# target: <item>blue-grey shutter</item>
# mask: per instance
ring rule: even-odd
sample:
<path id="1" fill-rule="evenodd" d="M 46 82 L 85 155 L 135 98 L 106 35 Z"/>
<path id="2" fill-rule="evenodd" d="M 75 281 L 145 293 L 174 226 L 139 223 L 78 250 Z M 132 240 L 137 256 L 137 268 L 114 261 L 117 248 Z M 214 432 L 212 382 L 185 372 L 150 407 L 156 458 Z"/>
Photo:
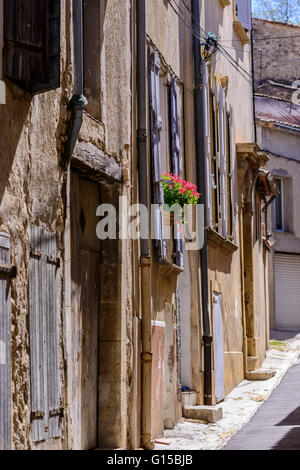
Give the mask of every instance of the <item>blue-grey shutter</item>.
<path id="1" fill-rule="evenodd" d="M 178 97 L 176 84 L 174 79 L 172 76 L 170 84 L 170 117 L 171 139 L 172 166 L 173 174 L 180 176 L 181 172 L 180 157 L 180 145 L 179 132 L 178 109 Z M 176 230 L 176 236 L 174 241 L 176 258 L 176 264 L 181 267 L 183 267 L 183 241 L 180 233 Z"/>
<path id="2" fill-rule="evenodd" d="M 3 61 L 4 67 L 3 72 L 5 77 L 13 81 L 22 88 L 33 94 L 44 92 L 56 88 L 60 86 L 60 0 L 4 0 L 4 46 Z"/>
<path id="3" fill-rule="evenodd" d="M 252 21 L 251 4 L 251 0 L 236 0 L 236 14 L 237 20 L 241 22 L 245 29 L 250 30 L 251 30 L 252 26 Z"/>
<path id="4" fill-rule="evenodd" d="M 31 226 L 30 243 L 29 282 L 29 305 L 30 339 L 31 383 L 31 406 L 32 438 L 35 443 L 60 436 L 61 403 L 60 398 L 60 382 L 58 333 L 58 309 L 56 275 L 58 263 L 55 234 L 46 231 L 36 226 Z"/>
<path id="5" fill-rule="evenodd" d="M 10 240 L 8 235 L 4 233 L 0 233 L 0 450 L 10 450 L 11 446 L 11 332 L 10 293 Z"/>
<path id="6" fill-rule="evenodd" d="M 152 178 L 153 184 L 153 200 L 154 204 L 161 205 L 164 203 L 164 198 L 163 189 L 161 181 L 161 170 L 160 137 L 162 126 L 162 120 L 160 114 L 159 74 L 160 68 L 160 60 L 157 54 L 150 47 L 149 52 L 149 86 L 150 108 L 150 125 L 151 147 Z M 160 260 L 167 260 L 167 250 L 166 243 L 163 237 L 163 222 L 162 213 L 160 210 L 156 210 L 156 212 L 153 216 L 155 223 L 155 245 L 158 251 L 158 256 Z"/>

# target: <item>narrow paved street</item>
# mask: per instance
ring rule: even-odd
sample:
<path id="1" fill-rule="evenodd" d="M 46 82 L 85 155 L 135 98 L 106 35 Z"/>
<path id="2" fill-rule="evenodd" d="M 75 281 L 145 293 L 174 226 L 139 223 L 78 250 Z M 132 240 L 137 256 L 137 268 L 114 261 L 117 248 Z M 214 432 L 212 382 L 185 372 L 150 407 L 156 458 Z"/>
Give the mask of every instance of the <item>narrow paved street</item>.
<path id="1" fill-rule="evenodd" d="M 298 360 L 287 373 L 281 383 L 275 390 L 269 398 L 261 407 L 249 423 L 242 428 L 228 443 L 223 449 L 226 450 L 300 450 L 300 360 Z"/>

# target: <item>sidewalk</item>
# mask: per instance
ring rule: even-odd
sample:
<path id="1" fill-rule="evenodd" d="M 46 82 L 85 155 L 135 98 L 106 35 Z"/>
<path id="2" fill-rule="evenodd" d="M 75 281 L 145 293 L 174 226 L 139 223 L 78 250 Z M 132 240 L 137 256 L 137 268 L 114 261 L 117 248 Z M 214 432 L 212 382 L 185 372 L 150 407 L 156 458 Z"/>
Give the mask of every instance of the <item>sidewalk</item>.
<path id="1" fill-rule="evenodd" d="M 264 369 L 272 369 L 276 370 L 276 375 L 271 379 L 264 381 L 249 381 L 245 380 L 232 391 L 220 405 L 223 409 L 223 419 L 215 424 L 207 424 L 184 419 L 179 422 L 175 429 L 166 431 L 164 439 L 159 439 L 167 445 L 156 444 L 155 450 L 214 450 L 222 448 L 229 440 L 233 436 L 250 420 L 264 402 L 268 399 L 275 388 L 279 385 L 285 374 L 293 364 L 300 363 L 298 359 L 300 351 L 300 332 L 275 332 L 271 331 L 271 338 L 280 341 L 285 341 L 286 346 L 272 342 L 273 348 L 268 351 L 266 359 L 262 367 Z"/>

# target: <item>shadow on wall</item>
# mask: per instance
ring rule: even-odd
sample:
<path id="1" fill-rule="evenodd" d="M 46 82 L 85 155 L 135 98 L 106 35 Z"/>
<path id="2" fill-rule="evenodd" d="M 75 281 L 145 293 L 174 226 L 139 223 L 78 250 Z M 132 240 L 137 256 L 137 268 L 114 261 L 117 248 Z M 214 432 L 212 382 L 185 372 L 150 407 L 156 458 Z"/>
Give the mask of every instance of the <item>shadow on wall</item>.
<path id="1" fill-rule="evenodd" d="M 23 129 L 26 123 L 31 103 L 32 97 L 14 85 L 6 81 L 6 105 L 1 105 L 0 138 L 1 173 L 0 178 L 0 204 L 1 204 L 3 197 L 11 172 L 15 155 L 20 141 Z"/>

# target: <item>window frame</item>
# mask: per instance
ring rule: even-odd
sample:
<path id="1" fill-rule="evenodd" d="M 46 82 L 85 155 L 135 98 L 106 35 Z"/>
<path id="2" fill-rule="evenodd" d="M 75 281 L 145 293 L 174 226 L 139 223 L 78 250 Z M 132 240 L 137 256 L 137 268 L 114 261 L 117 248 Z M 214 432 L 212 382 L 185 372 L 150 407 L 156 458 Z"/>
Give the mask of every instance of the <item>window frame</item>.
<path id="1" fill-rule="evenodd" d="M 207 92 L 207 109 L 209 114 L 206 120 L 208 124 L 207 130 L 208 152 L 210 156 L 209 169 L 209 188 L 208 201 L 212 201 L 209 209 L 209 224 L 210 228 L 226 239 L 232 241 L 233 239 L 233 224 L 232 175 L 232 159 L 231 124 L 231 115 L 227 105 L 227 87 L 215 84 L 212 88 L 209 84 Z M 221 102 L 220 99 L 221 92 L 223 96 Z"/>
<path id="2" fill-rule="evenodd" d="M 278 197 L 275 199 L 274 204 L 274 214 L 273 221 L 274 231 L 280 233 L 286 232 L 285 231 L 285 221 L 284 200 L 284 179 L 281 177 L 277 176 L 273 178 L 275 183 L 277 186 L 276 180 L 280 181 L 281 183 L 280 193 Z M 277 201 L 280 196 L 281 204 L 281 210 L 282 228 L 280 229 L 277 228 Z"/>

